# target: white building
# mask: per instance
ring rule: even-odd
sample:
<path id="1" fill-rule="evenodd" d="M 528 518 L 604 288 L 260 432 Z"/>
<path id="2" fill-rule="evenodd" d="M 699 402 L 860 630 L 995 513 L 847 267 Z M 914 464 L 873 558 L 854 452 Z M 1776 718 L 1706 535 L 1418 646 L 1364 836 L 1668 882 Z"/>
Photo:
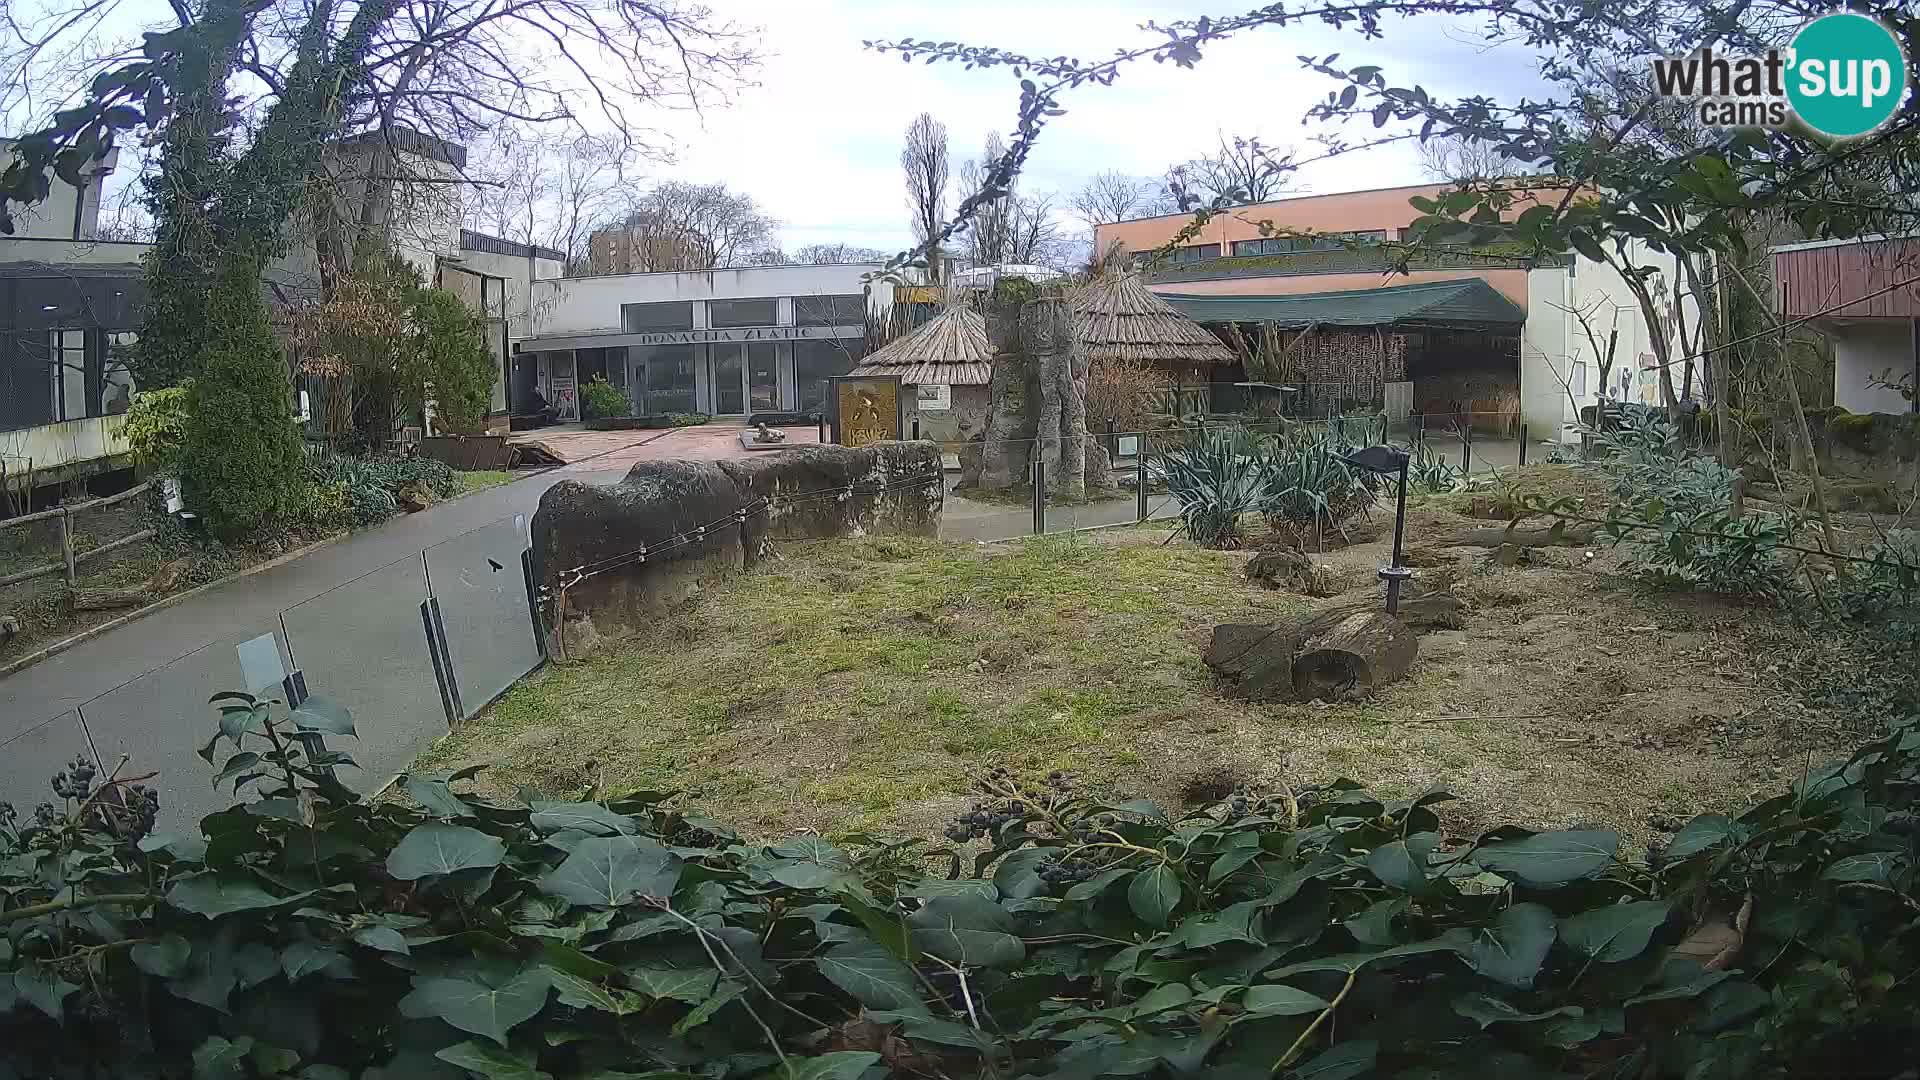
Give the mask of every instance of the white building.
<path id="1" fill-rule="evenodd" d="M 893 285 L 881 280 L 865 281 L 881 264 L 772 266 L 566 278 L 533 283 L 533 334 L 520 344 L 514 368 L 514 387 L 537 388 L 564 419 L 579 419 L 579 387 L 600 377 L 624 391 L 635 416 L 695 413 L 723 416 L 817 413 L 826 407 L 828 378 L 848 372 L 864 351 L 868 312 L 882 312 L 893 303 Z"/>

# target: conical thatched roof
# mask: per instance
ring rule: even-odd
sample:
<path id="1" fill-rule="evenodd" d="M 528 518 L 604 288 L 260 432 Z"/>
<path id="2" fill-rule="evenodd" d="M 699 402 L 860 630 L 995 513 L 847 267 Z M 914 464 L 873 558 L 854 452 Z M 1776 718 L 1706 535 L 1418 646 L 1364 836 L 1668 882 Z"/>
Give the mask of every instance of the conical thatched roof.
<path id="1" fill-rule="evenodd" d="M 1076 330 L 1092 362 L 1114 360 L 1169 365 L 1213 366 L 1235 363 L 1235 355 L 1210 332 L 1178 311 L 1148 289 L 1138 274 L 1110 260 L 1093 279 L 1076 289 L 1072 296 Z"/>
<path id="2" fill-rule="evenodd" d="M 862 359 L 850 374 L 861 376 L 899 376 L 904 384 L 988 385 L 991 375 L 991 351 L 984 317 L 965 302 L 952 303 L 927 323 Z"/>

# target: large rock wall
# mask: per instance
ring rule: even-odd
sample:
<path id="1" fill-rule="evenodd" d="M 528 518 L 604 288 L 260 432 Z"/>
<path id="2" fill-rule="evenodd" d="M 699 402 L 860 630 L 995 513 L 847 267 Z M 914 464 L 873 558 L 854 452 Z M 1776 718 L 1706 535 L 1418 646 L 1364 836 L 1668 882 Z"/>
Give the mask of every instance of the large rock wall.
<path id="1" fill-rule="evenodd" d="M 544 493 L 532 524 L 532 551 L 550 626 L 589 617 L 600 623 L 632 623 L 683 600 L 704 582 L 749 568 L 769 551 L 769 541 L 883 534 L 937 536 L 944 494 L 938 445 L 924 441 L 879 443 L 866 447 L 802 446 L 735 461 L 658 461 L 637 463 L 619 484 L 600 486 L 565 480 Z"/>

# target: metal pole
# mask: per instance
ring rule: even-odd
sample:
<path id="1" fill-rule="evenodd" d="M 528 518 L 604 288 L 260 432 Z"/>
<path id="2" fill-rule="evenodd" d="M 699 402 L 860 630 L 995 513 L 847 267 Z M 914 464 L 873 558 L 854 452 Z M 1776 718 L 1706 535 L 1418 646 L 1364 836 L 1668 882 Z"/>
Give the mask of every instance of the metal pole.
<path id="1" fill-rule="evenodd" d="M 1137 436 L 1136 451 L 1136 522 L 1144 522 L 1148 515 L 1148 503 L 1147 434 L 1143 432 Z"/>
<path id="2" fill-rule="evenodd" d="M 818 415 L 818 420 L 817 441 L 821 444 L 827 444 L 829 440 L 828 433 L 828 424 L 826 412 L 823 409 Z"/>
<path id="3" fill-rule="evenodd" d="M 1472 446 L 1472 414 L 1468 412 L 1463 437 L 1463 474 L 1471 474 Z"/>
<path id="4" fill-rule="evenodd" d="M 1035 450 L 1036 456 L 1032 463 L 1033 509 L 1033 535 L 1043 535 L 1045 530 L 1045 486 L 1044 461 L 1038 457 L 1038 444 L 1036 440 Z"/>
<path id="5" fill-rule="evenodd" d="M 1406 575 L 1401 566 L 1406 512 L 1406 496 L 1410 458 L 1403 460 L 1400 467 L 1394 538 L 1387 583 L 1386 610 L 1390 616 L 1397 615 L 1401 582 Z"/>
<path id="6" fill-rule="evenodd" d="M 1520 438 L 1518 463 L 1522 466 L 1527 465 L 1528 425 L 1523 422 L 1520 426 Z"/>
<path id="7" fill-rule="evenodd" d="M 911 423 L 911 439 L 916 441 L 920 439 L 920 416 L 916 413 L 913 417 Z"/>
<path id="8" fill-rule="evenodd" d="M 72 513 L 70 508 L 63 506 L 59 517 L 60 525 L 60 536 L 65 566 L 65 580 L 70 587 L 76 584 L 76 556 L 73 536 Z M 31 487 L 27 493 L 29 501 L 31 497 Z"/>

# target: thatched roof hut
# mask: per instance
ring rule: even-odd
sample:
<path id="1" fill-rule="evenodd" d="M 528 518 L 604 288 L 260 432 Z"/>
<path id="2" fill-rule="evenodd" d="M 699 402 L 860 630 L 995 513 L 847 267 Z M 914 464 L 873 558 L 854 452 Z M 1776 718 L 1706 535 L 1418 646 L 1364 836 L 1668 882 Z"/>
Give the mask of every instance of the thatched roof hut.
<path id="1" fill-rule="evenodd" d="M 856 376 L 898 376 L 903 384 L 987 385 L 991 378 L 991 350 L 984 317 L 966 303 L 952 303 L 924 325 L 861 359 L 849 374 Z"/>
<path id="2" fill-rule="evenodd" d="M 1236 363 L 1236 355 L 1208 330 L 1181 313 L 1148 289 L 1138 274 L 1110 261 L 1093 279 L 1073 291 L 1071 298 L 1077 333 L 1085 345 L 1090 362 L 1097 364 L 1104 360 L 1125 361 L 1172 368 L 1207 367 Z"/>

